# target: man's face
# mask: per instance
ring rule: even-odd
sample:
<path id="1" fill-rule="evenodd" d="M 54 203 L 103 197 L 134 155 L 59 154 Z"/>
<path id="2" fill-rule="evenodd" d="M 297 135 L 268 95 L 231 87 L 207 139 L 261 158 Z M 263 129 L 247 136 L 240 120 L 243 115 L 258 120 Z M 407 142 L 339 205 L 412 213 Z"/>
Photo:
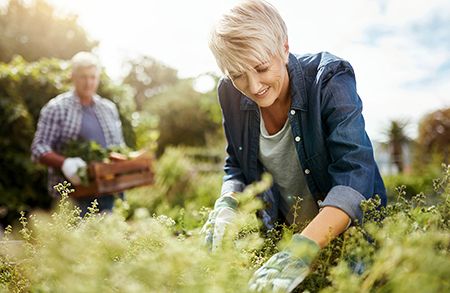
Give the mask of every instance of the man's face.
<path id="1" fill-rule="evenodd" d="M 287 87 L 289 86 L 289 77 L 287 71 L 286 65 L 282 58 L 275 54 L 268 62 L 257 64 L 252 64 L 254 70 L 249 70 L 243 73 L 231 74 L 230 77 L 235 87 L 245 95 L 254 101 L 260 107 L 270 107 L 281 95 L 286 94 Z"/>
<path id="2" fill-rule="evenodd" d="M 84 98 L 87 97 L 92 97 L 96 93 L 99 83 L 99 71 L 96 66 L 90 66 L 88 67 L 83 67 L 77 68 L 77 70 L 73 72 L 72 77 L 72 81 L 75 87 L 76 92 L 79 96 Z"/>

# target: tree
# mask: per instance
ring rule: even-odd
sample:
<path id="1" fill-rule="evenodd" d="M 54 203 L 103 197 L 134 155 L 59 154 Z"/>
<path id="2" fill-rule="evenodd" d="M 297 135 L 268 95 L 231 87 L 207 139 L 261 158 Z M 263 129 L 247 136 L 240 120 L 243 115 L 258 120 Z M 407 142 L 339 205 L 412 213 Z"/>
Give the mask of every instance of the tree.
<path id="1" fill-rule="evenodd" d="M 177 74 L 177 70 L 174 69 L 165 65 L 153 58 L 148 56 L 142 56 L 136 59 L 128 61 L 128 65 L 130 66 L 130 70 L 124 80 L 124 83 L 129 84 L 135 91 L 135 96 L 136 108 L 138 111 L 142 111 L 144 104 L 147 99 L 160 93 L 168 86 L 174 84 L 178 81 Z"/>
<path id="2" fill-rule="evenodd" d="M 389 127 L 385 133 L 387 140 L 385 144 L 389 150 L 390 155 L 392 164 L 394 164 L 397 168 L 398 172 L 403 172 L 405 167 L 403 152 L 404 146 L 412 140 L 405 134 L 405 129 L 408 124 L 406 121 L 392 120 Z"/>
<path id="3" fill-rule="evenodd" d="M 35 61 L 43 57 L 56 58 L 67 60 L 71 58 L 74 54 L 80 51 L 91 51 L 99 42 L 90 40 L 86 32 L 77 22 L 77 16 L 73 15 L 58 16 L 55 12 L 55 9 L 44 0 L 33 0 L 30 4 L 25 4 L 29 1 L 17 0 L 9 0 L 4 10 L 0 10 L 0 61 L 4 62 L 8 62 L 12 59 L 14 55 L 21 55 L 26 61 Z"/>
<path id="4" fill-rule="evenodd" d="M 204 146 L 208 143 L 209 139 L 215 139 L 218 133 L 222 134 L 221 129 L 221 116 L 219 119 L 220 108 L 216 98 L 216 94 L 211 92 L 203 93 L 199 93 L 193 89 L 193 79 L 181 79 L 174 85 L 169 87 L 163 92 L 154 96 L 146 102 L 144 109 L 146 113 L 158 119 L 158 128 L 159 136 L 157 141 L 158 147 L 156 152 L 158 156 L 162 154 L 167 146 L 183 145 L 186 146 Z"/>
<path id="5" fill-rule="evenodd" d="M 423 163 L 430 163 L 433 155 L 438 155 L 443 162 L 448 163 L 450 154 L 450 108 L 446 108 L 435 111 L 425 116 L 419 124 L 419 135 L 417 140 L 418 146 L 418 154 L 417 158 Z"/>

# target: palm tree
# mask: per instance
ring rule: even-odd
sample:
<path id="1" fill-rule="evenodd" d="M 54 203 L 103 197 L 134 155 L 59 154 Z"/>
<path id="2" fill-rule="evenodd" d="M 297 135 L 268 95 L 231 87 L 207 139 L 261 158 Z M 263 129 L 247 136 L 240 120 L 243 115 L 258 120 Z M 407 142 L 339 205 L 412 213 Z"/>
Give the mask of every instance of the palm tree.
<path id="1" fill-rule="evenodd" d="M 405 129 L 408 124 L 407 121 L 396 120 L 392 120 L 388 129 L 386 130 L 385 134 L 387 138 L 385 145 L 389 150 L 390 155 L 392 164 L 394 164 L 397 168 L 398 172 L 403 172 L 405 167 L 403 152 L 404 146 L 412 140 L 405 134 Z"/>

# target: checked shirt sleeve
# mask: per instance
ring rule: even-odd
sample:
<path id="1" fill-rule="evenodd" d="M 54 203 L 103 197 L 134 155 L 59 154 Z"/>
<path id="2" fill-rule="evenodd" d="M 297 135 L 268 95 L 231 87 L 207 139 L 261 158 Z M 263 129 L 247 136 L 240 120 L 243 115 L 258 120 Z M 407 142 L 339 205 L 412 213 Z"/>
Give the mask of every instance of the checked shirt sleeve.
<path id="1" fill-rule="evenodd" d="M 38 162 L 41 156 L 45 154 L 54 150 L 55 144 L 58 140 L 61 134 L 61 128 L 62 114 L 60 109 L 56 105 L 48 104 L 43 107 L 40 113 L 39 120 L 37 125 L 37 129 L 32 143 L 31 150 L 31 157 L 34 162 Z"/>
<path id="2" fill-rule="evenodd" d="M 118 110 L 116 105 L 114 103 L 113 105 L 113 109 L 116 128 L 118 140 L 117 143 L 118 145 L 125 146 L 125 142 L 123 134 L 122 124 Z"/>

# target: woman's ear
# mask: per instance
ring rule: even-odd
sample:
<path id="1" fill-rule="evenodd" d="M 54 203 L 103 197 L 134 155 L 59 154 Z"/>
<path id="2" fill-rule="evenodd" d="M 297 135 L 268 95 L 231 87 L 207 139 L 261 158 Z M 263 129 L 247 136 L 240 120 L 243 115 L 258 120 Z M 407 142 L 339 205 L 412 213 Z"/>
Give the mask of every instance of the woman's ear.
<path id="1" fill-rule="evenodd" d="M 288 40 L 287 38 L 284 44 L 285 61 L 286 65 L 288 63 L 289 57 L 289 45 Z"/>

